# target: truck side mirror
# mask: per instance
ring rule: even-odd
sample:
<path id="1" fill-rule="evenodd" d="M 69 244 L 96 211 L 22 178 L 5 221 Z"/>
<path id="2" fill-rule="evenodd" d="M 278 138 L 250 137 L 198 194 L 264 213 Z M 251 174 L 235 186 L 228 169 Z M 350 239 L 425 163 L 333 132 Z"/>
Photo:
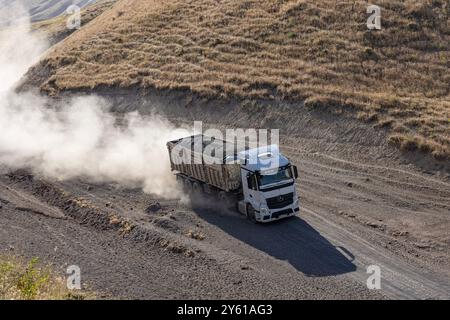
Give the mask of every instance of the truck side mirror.
<path id="1" fill-rule="evenodd" d="M 248 188 L 254 190 L 256 189 L 255 182 L 255 176 L 252 174 L 248 174 L 247 177 L 247 182 Z"/>
<path id="2" fill-rule="evenodd" d="M 298 171 L 297 166 L 294 165 L 293 168 L 294 178 L 297 179 L 298 177 Z"/>

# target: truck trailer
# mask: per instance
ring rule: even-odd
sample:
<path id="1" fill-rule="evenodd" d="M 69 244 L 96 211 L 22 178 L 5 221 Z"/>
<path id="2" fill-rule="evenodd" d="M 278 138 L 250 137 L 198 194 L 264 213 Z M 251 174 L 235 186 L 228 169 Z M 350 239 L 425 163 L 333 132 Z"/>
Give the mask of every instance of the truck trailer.
<path id="1" fill-rule="evenodd" d="M 298 177 L 297 167 L 289 162 L 287 157 L 281 154 L 277 145 L 250 148 L 245 146 L 236 147 L 234 143 L 216 139 L 199 134 L 171 141 L 167 143 L 172 170 L 185 190 L 195 198 L 203 193 L 214 194 L 224 203 L 233 204 L 241 214 L 246 215 L 248 219 L 254 222 L 268 222 L 296 215 L 299 211 L 299 201 L 295 181 Z"/>

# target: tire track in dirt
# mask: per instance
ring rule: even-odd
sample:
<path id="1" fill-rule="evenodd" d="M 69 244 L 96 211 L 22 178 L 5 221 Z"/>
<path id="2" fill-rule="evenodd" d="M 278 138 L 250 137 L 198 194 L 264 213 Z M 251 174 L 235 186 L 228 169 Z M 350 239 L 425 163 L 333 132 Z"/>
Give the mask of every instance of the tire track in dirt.
<path id="1" fill-rule="evenodd" d="M 338 225 L 328 220 L 326 220 L 318 214 L 308 209 L 302 209 L 309 215 L 304 218 L 313 225 L 322 233 L 326 235 L 327 239 L 337 244 L 345 246 L 355 257 L 354 263 L 359 267 L 355 272 L 351 274 L 356 279 L 360 281 L 366 281 L 368 276 L 365 269 L 370 265 L 379 265 L 381 268 L 382 280 L 382 291 L 392 298 L 399 299 L 450 299 L 450 282 L 441 275 L 436 274 L 422 270 L 402 261 L 395 256 L 384 251 L 375 245 Z"/>
<path id="2" fill-rule="evenodd" d="M 384 166 L 375 165 L 356 162 L 343 159 L 329 155 L 318 152 L 316 152 L 313 154 L 345 165 L 353 167 L 361 168 L 366 170 L 373 169 L 398 173 L 416 178 L 420 180 L 425 180 L 431 183 L 435 184 L 439 184 L 445 187 L 450 188 L 450 183 L 437 179 L 425 176 L 425 175 L 401 169 Z M 290 153 L 302 154 L 302 152 L 297 148 L 288 146 L 283 144 L 283 149 L 288 149 Z"/>

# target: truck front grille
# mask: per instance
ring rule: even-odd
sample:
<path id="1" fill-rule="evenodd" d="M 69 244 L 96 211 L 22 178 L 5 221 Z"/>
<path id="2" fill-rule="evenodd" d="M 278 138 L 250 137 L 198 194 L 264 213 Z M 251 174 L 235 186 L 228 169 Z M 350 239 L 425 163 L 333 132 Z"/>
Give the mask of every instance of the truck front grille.
<path id="1" fill-rule="evenodd" d="M 270 198 L 267 199 L 267 204 L 270 210 L 271 209 L 277 209 L 282 208 L 288 206 L 292 204 L 294 199 L 293 198 L 294 193 L 288 193 L 290 194 L 286 194 Z"/>

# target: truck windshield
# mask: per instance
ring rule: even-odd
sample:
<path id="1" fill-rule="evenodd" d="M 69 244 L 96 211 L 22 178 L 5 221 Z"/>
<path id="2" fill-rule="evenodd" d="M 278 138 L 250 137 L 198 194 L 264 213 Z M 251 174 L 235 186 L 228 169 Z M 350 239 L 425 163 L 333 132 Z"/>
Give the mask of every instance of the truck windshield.
<path id="1" fill-rule="evenodd" d="M 258 176 L 259 184 L 261 186 L 269 185 L 272 184 L 276 183 L 293 179 L 292 172 L 290 167 L 286 168 L 280 169 L 278 171 L 273 174 L 266 174 L 262 175 L 262 174 Z"/>

